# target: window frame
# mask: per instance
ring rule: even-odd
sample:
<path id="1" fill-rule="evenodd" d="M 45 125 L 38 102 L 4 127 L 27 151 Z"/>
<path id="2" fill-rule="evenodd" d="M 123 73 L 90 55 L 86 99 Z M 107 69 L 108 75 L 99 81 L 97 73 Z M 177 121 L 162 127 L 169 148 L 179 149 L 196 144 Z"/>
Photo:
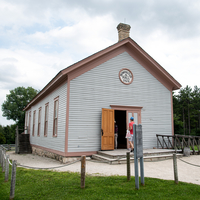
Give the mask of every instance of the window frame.
<path id="1" fill-rule="evenodd" d="M 48 129 L 48 124 L 49 110 L 49 102 L 45 104 L 45 109 L 44 122 L 44 136 L 47 137 Z"/>
<path id="2" fill-rule="evenodd" d="M 25 130 L 27 130 L 28 124 L 28 112 L 26 112 L 25 123 Z"/>
<path id="3" fill-rule="evenodd" d="M 38 110 L 38 127 L 37 136 L 39 137 L 40 136 L 41 124 L 41 116 L 42 108 L 41 106 Z"/>
<path id="4" fill-rule="evenodd" d="M 55 98 L 54 101 L 54 108 L 53 123 L 53 137 L 57 137 L 58 123 L 58 118 L 59 104 L 59 96 Z M 57 104 L 57 108 L 56 106 Z"/>
<path id="5" fill-rule="evenodd" d="M 34 136 L 35 130 L 35 121 L 36 111 L 37 110 L 33 111 L 33 123 L 32 132 L 32 136 Z"/>
<path id="6" fill-rule="evenodd" d="M 29 111 L 29 123 L 28 130 L 28 134 L 30 134 L 31 128 L 31 111 Z"/>

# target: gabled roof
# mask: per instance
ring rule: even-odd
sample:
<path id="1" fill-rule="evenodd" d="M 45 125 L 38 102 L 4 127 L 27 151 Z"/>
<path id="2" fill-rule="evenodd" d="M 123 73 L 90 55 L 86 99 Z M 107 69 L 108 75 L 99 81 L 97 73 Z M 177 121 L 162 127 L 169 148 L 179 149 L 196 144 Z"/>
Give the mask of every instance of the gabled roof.
<path id="1" fill-rule="evenodd" d="M 147 53 L 133 40 L 129 36 L 129 38 L 123 40 L 86 58 L 62 70 L 43 88 L 32 100 L 24 109 L 25 110 L 29 109 L 31 106 L 39 101 L 59 86 L 65 81 L 69 81 L 76 77 L 108 60 L 126 51 L 138 62 L 166 87 L 169 91 L 180 89 L 181 85 L 158 63 Z"/>

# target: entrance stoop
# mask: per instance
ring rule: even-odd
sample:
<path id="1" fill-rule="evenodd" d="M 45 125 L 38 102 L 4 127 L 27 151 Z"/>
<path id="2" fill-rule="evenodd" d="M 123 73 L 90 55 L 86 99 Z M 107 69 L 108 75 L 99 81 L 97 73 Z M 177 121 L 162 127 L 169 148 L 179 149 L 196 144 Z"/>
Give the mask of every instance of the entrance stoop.
<path id="1" fill-rule="evenodd" d="M 114 149 L 116 150 L 106 151 L 98 151 L 97 154 L 94 154 L 92 155 L 92 159 L 98 160 L 104 162 L 106 162 L 110 164 L 122 164 L 126 163 L 126 152 L 128 152 L 128 150 L 126 149 Z M 143 152 L 143 156 L 144 162 L 159 161 L 173 158 L 173 153 L 175 153 L 175 150 L 171 149 L 144 149 Z M 182 151 L 181 150 L 177 150 L 177 157 L 183 157 Z M 130 161 L 133 162 L 134 162 L 134 153 L 132 152 L 130 152 Z"/>

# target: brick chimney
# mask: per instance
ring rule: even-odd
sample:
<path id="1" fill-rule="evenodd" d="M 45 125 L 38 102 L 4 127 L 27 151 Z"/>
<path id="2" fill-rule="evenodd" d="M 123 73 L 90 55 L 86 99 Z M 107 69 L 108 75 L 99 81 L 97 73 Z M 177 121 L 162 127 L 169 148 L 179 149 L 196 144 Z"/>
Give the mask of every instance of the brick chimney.
<path id="1" fill-rule="evenodd" d="M 119 41 L 120 41 L 129 37 L 129 33 L 131 26 L 127 24 L 121 23 L 117 26 L 118 31 Z"/>

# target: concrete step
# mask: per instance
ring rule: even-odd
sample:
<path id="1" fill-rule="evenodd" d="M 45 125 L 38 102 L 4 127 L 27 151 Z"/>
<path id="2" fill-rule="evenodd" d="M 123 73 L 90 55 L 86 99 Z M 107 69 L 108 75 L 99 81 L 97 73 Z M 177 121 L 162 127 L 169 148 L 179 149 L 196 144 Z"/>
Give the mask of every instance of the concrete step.
<path id="1" fill-rule="evenodd" d="M 164 155 L 160 155 L 148 156 L 144 156 L 144 161 L 148 162 L 149 161 L 158 161 L 170 159 L 173 159 L 173 154 L 165 154 L 167 155 L 162 154 Z M 183 157 L 183 154 L 182 153 L 178 153 L 176 154 L 178 158 Z"/>
<path id="2" fill-rule="evenodd" d="M 100 155 L 111 159 L 117 159 L 122 158 L 126 156 L 126 152 L 128 152 L 128 150 L 125 150 L 127 151 L 112 153 L 116 151 L 99 151 L 97 152 L 99 156 Z M 164 149 L 166 150 L 159 149 L 159 151 L 145 150 L 143 153 L 143 155 L 144 157 L 149 156 L 153 156 L 166 155 L 175 153 L 175 150 L 168 150 Z M 177 150 L 177 153 L 181 153 L 182 152 L 181 150 Z M 132 152 L 131 154 L 133 154 Z"/>
<path id="3" fill-rule="evenodd" d="M 92 157 L 92 159 L 98 160 L 104 162 L 105 162 L 109 164 L 125 164 L 126 162 L 126 156 L 121 157 L 123 156 L 116 157 L 115 155 L 115 158 L 112 158 L 98 154 L 93 154 Z M 146 156 L 143 157 L 145 163 L 146 162 L 159 161 L 168 159 L 172 159 L 173 158 L 173 154 L 164 154 L 162 155 L 152 155 L 154 156 L 150 155 Z M 135 154 L 131 153 L 130 162 L 133 163 L 134 161 L 134 155 Z M 183 154 L 178 153 L 177 156 L 178 157 L 183 157 Z"/>
<path id="4" fill-rule="evenodd" d="M 166 155 L 175 153 L 175 150 L 168 150 L 168 151 L 160 149 L 158 152 L 148 152 L 148 151 L 143 153 L 144 156 L 153 156 L 162 155 Z M 183 153 L 182 152 L 182 150 L 177 150 L 177 154 Z"/>

